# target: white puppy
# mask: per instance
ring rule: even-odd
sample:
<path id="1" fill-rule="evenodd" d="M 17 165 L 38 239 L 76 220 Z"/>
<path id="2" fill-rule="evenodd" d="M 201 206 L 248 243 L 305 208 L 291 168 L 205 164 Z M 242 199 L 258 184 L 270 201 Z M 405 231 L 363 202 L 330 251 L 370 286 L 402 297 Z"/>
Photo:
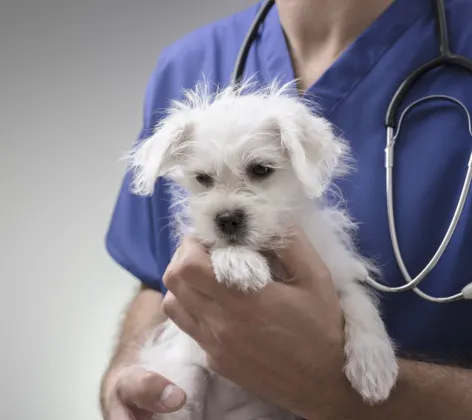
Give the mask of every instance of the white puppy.
<path id="1" fill-rule="evenodd" d="M 289 85 L 281 87 L 275 85 L 255 90 L 248 84 L 237 89 L 227 88 L 212 95 L 207 85 L 202 84 L 192 91 L 187 91 L 182 101 L 174 102 L 151 136 L 138 144 L 127 157 L 134 176 L 133 189 L 136 194 L 151 195 L 158 177 L 165 177 L 173 182 L 176 208 L 175 229 L 178 236 L 190 231 L 210 250 L 216 279 L 244 291 L 256 292 L 272 281 L 271 270 L 261 251 L 273 250 L 283 245 L 286 232 L 295 223 L 303 230 L 328 267 L 339 295 L 345 319 L 345 375 L 367 403 L 377 403 L 387 399 L 396 381 L 398 368 L 395 352 L 377 309 L 376 301 L 361 283 L 373 268 L 354 248 L 352 236 L 355 225 L 338 205 L 330 204 L 326 198 L 334 177 L 345 174 L 349 166 L 349 149 L 347 143 L 336 135 L 330 123 L 312 111 Z M 140 363 L 147 368 L 165 376 L 183 388 L 189 397 L 186 409 L 174 414 L 158 415 L 159 420 L 184 419 L 198 420 L 245 419 L 285 420 L 296 419 L 294 415 L 258 400 L 234 384 L 209 371 L 205 362 L 205 354 L 195 342 L 169 321 L 142 349 Z"/>

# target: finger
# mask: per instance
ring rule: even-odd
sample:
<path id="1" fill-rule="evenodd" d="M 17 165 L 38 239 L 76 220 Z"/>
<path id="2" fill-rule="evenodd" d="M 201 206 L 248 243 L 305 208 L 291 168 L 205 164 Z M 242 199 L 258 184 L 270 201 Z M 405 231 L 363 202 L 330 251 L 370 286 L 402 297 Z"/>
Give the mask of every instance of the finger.
<path id="1" fill-rule="evenodd" d="M 176 260 L 181 264 L 189 260 L 193 262 L 199 261 L 201 263 L 201 267 L 207 270 L 211 271 L 211 266 L 210 255 L 209 250 L 198 241 L 195 237 L 191 236 L 185 236 L 182 240 L 180 245 L 176 251 L 174 255 Z"/>
<path id="2" fill-rule="evenodd" d="M 199 334 L 201 330 L 199 320 L 194 316 L 186 310 L 186 309 L 172 293 L 173 292 L 167 292 L 163 300 L 162 305 L 163 312 L 181 329 L 189 335 L 196 339 L 200 339 Z"/>
<path id="3" fill-rule="evenodd" d="M 175 252 L 171 260 L 163 277 L 164 284 L 168 290 L 174 290 L 178 286 L 178 282 L 182 280 L 192 285 L 193 280 L 198 277 L 207 277 L 214 278 L 214 272 L 208 250 L 204 247 L 193 237 L 185 237 Z"/>
<path id="4" fill-rule="evenodd" d="M 122 402 L 131 408 L 135 407 L 139 410 L 143 410 L 155 413 L 168 413 L 176 411 L 184 405 L 186 400 L 186 396 L 183 390 L 165 378 L 157 374 L 137 366 L 133 366 L 124 370 L 117 382 L 117 392 Z"/>
<path id="5" fill-rule="evenodd" d="M 191 315 L 198 320 L 201 321 L 204 315 L 211 313 L 215 302 L 213 299 L 199 291 L 197 288 L 182 281 L 179 287 L 177 287 L 173 293 L 175 297 L 182 307 Z"/>
<path id="6" fill-rule="evenodd" d="M 330 280 L 331 278 L 328 268 L 318 253 L 313 247 L 304 233 L 297 228 L 293 228 L 287 238 L 286 246 L 277 251 L 277 256 L 289 278 L 295 279 L 298 283 L 315 278 L 320 281 Z"/>
<path id="7" fill-rule="evenodd" d="M 163 279 L 166 288 L 178 294 L 179 283 L 185 283 L 192 288 L 211 300 L 222 300 L 230 294 L 229 289 L 224 285 L 219 283 L 216 279 L 210 256 L 208 250 L 204 247 L 195 239 L 191 237 L 186 237 L 182 242 L 167 269 Z"/>
<path id="8" fill-rule="evenodd" d="M 198 319 L 201 314 L 210 307 L 213 301 L 210 297 L 204 294 L 194 286 L 195 281 L 191 281 L 197 276 L 193 276 L 190 272 L 184 277 L 185 273 L 181 273 L 180 269 L 176 268 L 174 273 L 166 275 L 165 282 L 166 287 L 173 296 L 169 296 L 170 302 L 166 302 L 174 304 L 174 298 L 177 299 L 178 303 L 185 309 L 187 313 Z"/>

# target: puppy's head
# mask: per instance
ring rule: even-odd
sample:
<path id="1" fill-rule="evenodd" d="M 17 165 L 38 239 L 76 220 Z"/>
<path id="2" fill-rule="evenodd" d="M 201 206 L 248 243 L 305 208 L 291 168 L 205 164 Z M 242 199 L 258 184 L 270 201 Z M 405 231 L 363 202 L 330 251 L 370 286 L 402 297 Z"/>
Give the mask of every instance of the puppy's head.
<path id="1" fill-rule="evenodd" d="M 345 172 L 348 148 L 345 142 L 334 134 L 329 122 L 311 112 L 300 98 L 292 94 L 290 88 L 273 86 L 255 91 L 227 89 L 210 96 L 207 87 L 201 87 L 186 93 L 183 101 L 174 103 L 166 117 L 160 121 L 153 135 L 138 144 L 127 157 L 133 174 L 133 191 L 141 195 L 152 195 L 156 179 L 161 176 L 169 178 L 186 191 L 183 208 L 195 234 L 210 247 L 237 244 L 262 249 L 268 247 L 282 235 L 285 227 L 293 222 L 298 210 L 310 200 L 321 197 L 328 187 L 333 177 Z"/>

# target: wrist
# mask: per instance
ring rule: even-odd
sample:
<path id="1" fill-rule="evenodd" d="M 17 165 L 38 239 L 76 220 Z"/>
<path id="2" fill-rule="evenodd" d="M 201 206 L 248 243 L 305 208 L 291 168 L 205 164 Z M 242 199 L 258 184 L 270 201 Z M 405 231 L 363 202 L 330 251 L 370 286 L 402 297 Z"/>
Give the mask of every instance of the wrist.
<path id="1" fill-rule="evenodd" d="M 353 406 L 353 401 L 356 401 L 355 405 L 362 403 L 356 395 L 343 373 L 327 383 L 320 384 L 317 388 L 322 389 L 321 397 L 319 393 L 318 389 L 314 389 L 312 394 L 311 403 L 304 412 L 304 418 L 307 420 L 316 420 L 320 419 L 327 420 L 335 420 L 351 418 L 351 412 L 349 408 Z M 316 398 L 312 395 L 316 393 Z"/>
<path id="2" fill-rule="evenodd" d="M 318 359 L 316 365 L 308 375 L 310 375 L 304 388 L 303 397 L 299 404 L 300 410 L 296 413 L 307 420 L 316 420 L 321 418 L 324 420 L 338 420 L 345 417 L 340 416 L 343 404 L 352 397 L 352 388 L 344 373 L 345 356 L 342 343 L 333 342 L 333 347 L 328 356 Z"/>

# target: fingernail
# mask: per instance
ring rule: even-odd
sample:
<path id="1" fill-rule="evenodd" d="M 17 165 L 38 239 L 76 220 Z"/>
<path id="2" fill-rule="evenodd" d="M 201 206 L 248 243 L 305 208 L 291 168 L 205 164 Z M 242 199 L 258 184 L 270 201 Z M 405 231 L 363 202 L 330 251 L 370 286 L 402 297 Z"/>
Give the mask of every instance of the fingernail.
<path id="1" fill-rule="evenodd" d="M 181 404 L 185 397 L 183 390 L 176 386 L 172 385 L 168 385 L 164 390 L 161 395 L 161 399 L 160 400 L 161 404 L 167 408 L 172 409 L 177 407 Z"/>

